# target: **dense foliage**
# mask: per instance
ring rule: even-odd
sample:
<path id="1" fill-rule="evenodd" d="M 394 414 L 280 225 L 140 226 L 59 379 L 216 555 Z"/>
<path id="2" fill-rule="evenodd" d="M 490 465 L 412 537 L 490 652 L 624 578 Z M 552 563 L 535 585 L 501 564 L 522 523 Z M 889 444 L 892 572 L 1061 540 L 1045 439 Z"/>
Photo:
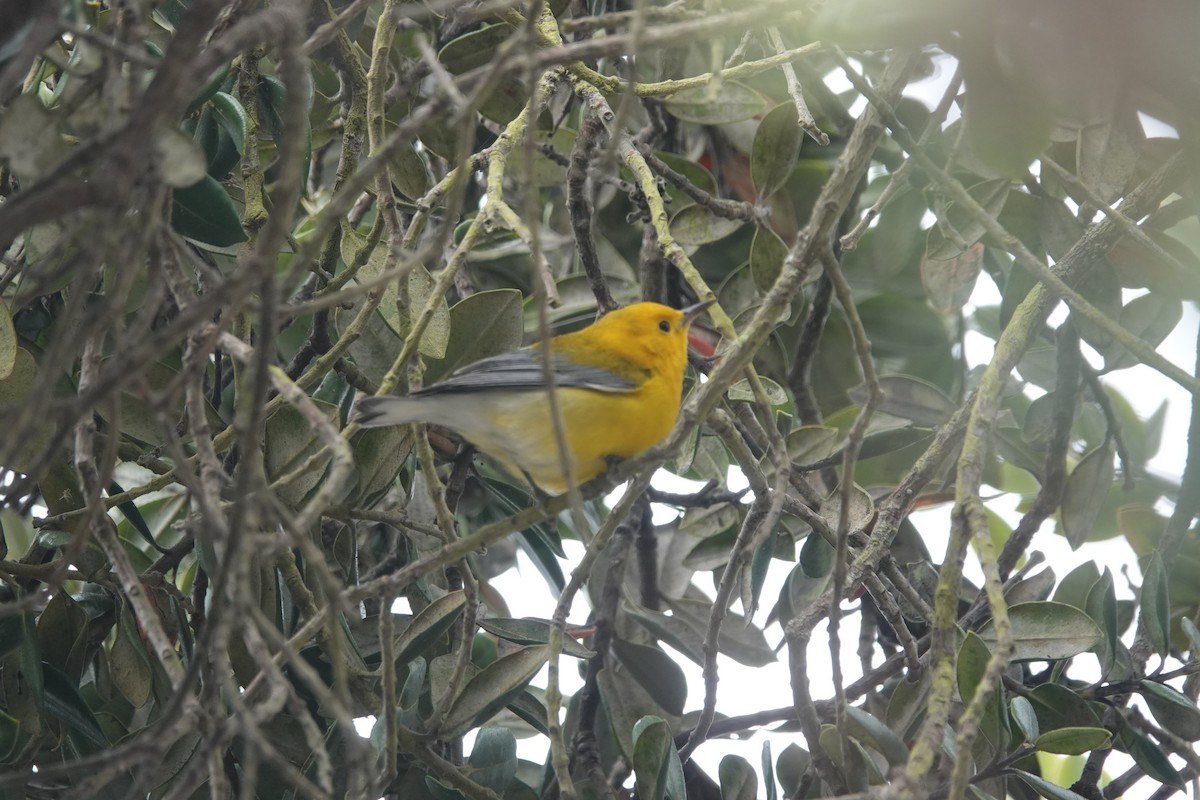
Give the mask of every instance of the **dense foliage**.
<path id="1" fill-rule="evenodd" d="M 1112 376 L 1161 372 L 1195 398 L 1200 378 L 1156 350 L 1200 300 L 1200 59 L 1193 45 L 1200 14 L 1191 2 L 734 2 L 615 3 L 296 0 L 0 1 L 0 797 L 498 798 L 1117 797 L 1131 787 L 1164 798 L 1200 774 L 1196 670 L 1200 651 L 1200 420 L 1164 431 L 1165 409 L 1140 416 Z M 640 298 L 680 305 L 713 296 L 719 301 L 698 331 L 679 425 L 665 443 L 565 497 L 538 496 L 441 429 L 358 429 L 346 421 L 356 395 L 413 389 L 476 359 L 589 322 L 597 313 Z M 492 579 L 515 567 L 515 546 L 529 555 L 560 602 L 534 618 L 514 618 Z M 791 685 L 758 685 L 759 708 L 734 712 L 719 667 L 729 659 L 754 668 L 786 658 Z M 1065 568 L 1034 553 L 1052 539 L 1125 543 L 1138 563 Z M 764 726 L 779 731 L 757 765 L 731 754 L 706 773 L 695 758 Z M 947 531 L 922 530 L 911 511 L 949 507 Z M 833 663 L 834 694 L 810 691 L 810 665 Z M 703 666 L 702 696 L 688 694 L 680 659 Z M 659 469 L 697 481 L 698 492 L 650 479 Z M 858 636 L 860 663 L 842 663 L 840 641 Z M 582 560 L 564 561 L 563 539 L 585 544 Z M 563 673 L 579 670 L 583 685 L 564 697 Z M 781 592 L 763 591 L 772 570 L 787 573 Z M 1165 439 L 1175 460 L 1148 471 Z M 750 492 L 729 490 L 731 468 L 745 476 Z M 610 508 L 601 499 L 624 480 L 630 486 Z M 567 619 L 581 591 L 591 616 Z"/>

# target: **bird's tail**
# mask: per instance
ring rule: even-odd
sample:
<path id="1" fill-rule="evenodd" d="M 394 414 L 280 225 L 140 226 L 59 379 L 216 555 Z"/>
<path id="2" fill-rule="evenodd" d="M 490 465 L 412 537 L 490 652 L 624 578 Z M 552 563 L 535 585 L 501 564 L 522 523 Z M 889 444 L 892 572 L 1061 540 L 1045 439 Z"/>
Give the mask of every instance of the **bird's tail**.
<path id="1" fill-rule="evenodd" d="M 350 417 L 350 421 L 358 424 L 362 427 L 377 427 L 406 424 L 421 421 L 427 421 L 427 413 L 426 403 L 421 399 L 409 397 L 385 396 L 365 398 L 359 401 Z"/>

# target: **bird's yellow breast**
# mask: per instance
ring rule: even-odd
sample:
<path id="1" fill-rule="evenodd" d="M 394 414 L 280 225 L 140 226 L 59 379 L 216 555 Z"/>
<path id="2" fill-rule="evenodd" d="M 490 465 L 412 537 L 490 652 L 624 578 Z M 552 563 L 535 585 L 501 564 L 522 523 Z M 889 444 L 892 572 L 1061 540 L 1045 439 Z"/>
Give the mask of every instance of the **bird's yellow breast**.
<path id="1" fill-rule="evenodd" d="M 621 393 L 609 393 L 573 388 L 557 389 L 556 393 L 566 437 L 567 450 L 573 455 L 572 467 L 576 483 L 581 484 L 604 473 L 609 457 L 624 459 L 645 451 L 663 439 L 671 430 L 676 420 L 680 402 L 681 384 L 658 376 L 649 378 L 634 390 Z M 562 494 L 568 487 L 555 438 L 550 403 L 545 392 L 512 393 L 502 401 L 491 404 L 486 414 L 488 425 L 464 434 L 480 449 L 500 461 L 511 471 L 528 475 L 541 489 L 553 494 Z"/>

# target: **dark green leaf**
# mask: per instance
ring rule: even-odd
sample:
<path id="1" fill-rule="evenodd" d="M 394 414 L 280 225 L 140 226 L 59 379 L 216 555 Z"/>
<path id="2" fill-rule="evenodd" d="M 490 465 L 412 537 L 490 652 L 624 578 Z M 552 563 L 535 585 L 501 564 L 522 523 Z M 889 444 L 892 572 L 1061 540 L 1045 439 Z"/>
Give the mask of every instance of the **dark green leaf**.
<path id="1" fill-rule="evenodd" d="M 1182 318 L 1183 307 L 1179 297 L 1158 293 L 1148 293 L 1126 303 L 1120 312 L 1119 324 L 1156 349 L 1176 327 Z M 1136 357 L 1119 344 L 1114 343 L 1105 353 L 1105 372 L 1127 368 L 1139 363 Z"/>
<path id="2" fill-rule="evenodd" d="M 1013 769 L 1008 772 L 1018 777 L 1038 792 L 1041 796 L 1050 800 L 1087 800 L 1083 796 L 1068 789 L 1059 786 L 1036 775 L 1020 770 Z"/>
<path id="3" fill-rule="evenodd" d="M 1168 685 L 1147 679 L 1140 682 L 1140 692 L 1154 717 L 1164 729 L 1185 740 L 1192 741 L 1200 740 L 1200 710 L 1192 700 Z"/>
<path id="4" fill-rule="evenodd" d="M 549 642 L 551 626 L 549 621 L 530 618 L 515 619 L 511 618 L 486 618 L 479 621 L 481 628 L 503 639 L 525 645 L 544 644 Z M 590 658 L 596 654 L 568 635 L 564 635 L 562 650 L 564 654 L 584 659 Z"/>
<path id="5" fill-rule="evenodd" d="M 639 800 L 687 800 L 682 768 L 669 726 L 663 719 L 653 716 L 646 716 L 638 720 L 633 729 L 633 765 Z"/>
<path id="6" fill-rule="evenodd" d="M 459 617 L 466 602 L 464 592 L 460 590 L 445 595 L 432 602 L 413 617 L 396 639 L 394 649 L 397 664 L 406 664 L 418 655 L 422 654 L 449 629 Z"/>
<path id="7" fill-rule="evenodd" d="M 45 708 L 47 713 L 66 723 L 77 746 L 83 753 L 96 753 L 106 750 L 111 746 L 92 711 L 68 678 L 55 668 L 45 664 L 44 670 L 45 690 Z"/>
<path id="8" fill-rule="evenodd" d="M 494 56 L 496 49 L 513 34 L 514 29 L 506 24 L 497 24 L 484 27 L 458 37 L 447 43 L 438 53 L 438 60 L 453 74 L 460 74 L 488 64 Z"/>
<path id="9" fill-rule="evenodd" d="M 492 727 L 484 727 L 478 733 L 468 762 L 470 779 L 498 794 L 503 794 L 515 776 L 517 769 L 516 741 L 511 731 L 504 728 Z"/>
<path id="10" fill-rule="evenodd" d="M 1103 672 L 1107 676 L 1115 664 L 1117 648 L 1119 644 L 1119 633 L 1117 625 L 1117 609 L 1114 584 L 1111 572 L 1106 568 L 1101 576 L 1089 591 L 1084 609 L 1103 632 L 1104 636 L 1097 650 Z"/>
<path id="11" fill-rule="evenodd" d="M 1064 491 L 1060 514 L 1064 533 L 1074 550 L 1086 541 L 1096 523 L 1112 484 L 1114 471 L 1113 458 L 1114 446 L 1110 441 L 1106 441 L 1083 457 L 1068 477 Z"/>
<path id="12" fill-rule="evenodd" d="M 776 765 L 780 783 L 785 796 L 794 797 L 804 775 L 808 770 L 811 764 L 811 757 L 808 752 L 794 743 L 790 743 L 779 755 Z"/>
<path id="13" fill-rule="evenodd" d="M 613 641 L 613 651 L 631 675 L 664 710 L 675 715 L 682 715 L 687 697 L 687 682 L 684 673 L 671 657 L 659 648 L 625 641 L 618 638 Z"/>
<path id="14" fill-rule="evenodd" d="M 731 754 L 723 757 L 720 763 L 718 772 L 721 790 L 721 800 L 755 800 L 757 793 L 757 776 L 749 763 L 742 757 Z"/>
<path id="15" fill-rule="evenodd" d="M 783 263 L 788 253 L 788 247 L 774 230 L 768 227 L 760 226 L 756 228 L 750 251 L 750 270 L 755 286 L 765 294 L 774 284 L 782 270 Z"/>
<path id="16" fill-rule="evenodd" d="M 890 766 L 895 767 L 906 763 L 909 755 L 907 747 L 899 736 L 878 719 L 861 708 L 849 705 L 846 710 L 847 732 L 857 740 L 869 746 L 884 756 Z"/>
<path id="17" fill-rule="evenodd" d="M 1140 595 L 1140 607 L 1147 633 L 1157 653 L 1166 656 L 1170 649 L 1170 635 L 1171 623 L 1168 590 L 1168 576 L 1158 551 L 1152 553 L 1145 567 Z"/>
<path id="18" fill-rule="evenodd" d="M 174 191 L 171 224 L 178 233 L 202 243 L 220 247 L 227 247 L 247 240 L 237 211 L 231 199 L 219 182 L 209 175 L 194 185 Z"/>
<path id="19" fill-rule="evenodd" d="M 1139 767 L 1153 780 L 1182 789 L 1184 785 L 1183 779 L 1162 750 L 1147 737 L 1129 726 L 1123 726 L 1119 734 L 1119 740 Z"/>
<path id="20" fill-rule="evenodd" d="M 786 102 L 775 107 L 763 117 L 756 132 L 751 152 L 750 167 L 752 183 L 759 198 L 768 198 L 787 181 L 800 150 L 804 134 L 799 124 L 797 111 L 794 103 Z"/>
<path id="21" fill-rule="evenodd" d="M 959 649 L 957 660 L 957 681 L 959 692 L 964 704 L 969 704 L 973 698 L 977 687 L 984 674 L 986 667 L 991 655 L 989 650 L 983 639 L 972 631 L 968 631 Z"/>
<path id="22" fill-rule="evenodd" d="M 777 800 L 778 795 L 774 775 L 774 767 L 770 744 L 770 740 L 764 740 L 761 755 L 761 765 L 766 793 L 766 800 Z"/>

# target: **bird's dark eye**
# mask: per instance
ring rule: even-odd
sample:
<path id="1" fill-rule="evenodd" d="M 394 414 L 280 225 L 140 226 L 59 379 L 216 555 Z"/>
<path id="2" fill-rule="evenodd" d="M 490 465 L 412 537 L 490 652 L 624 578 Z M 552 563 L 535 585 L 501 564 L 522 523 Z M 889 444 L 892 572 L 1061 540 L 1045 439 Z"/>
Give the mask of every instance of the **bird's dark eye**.
<path id="1" fill-rule="evenodd" d="M 666 320 L 661 320 L 658 325 L 660 331 L 666 333 L 670 332 L 670 323 Z"/>

